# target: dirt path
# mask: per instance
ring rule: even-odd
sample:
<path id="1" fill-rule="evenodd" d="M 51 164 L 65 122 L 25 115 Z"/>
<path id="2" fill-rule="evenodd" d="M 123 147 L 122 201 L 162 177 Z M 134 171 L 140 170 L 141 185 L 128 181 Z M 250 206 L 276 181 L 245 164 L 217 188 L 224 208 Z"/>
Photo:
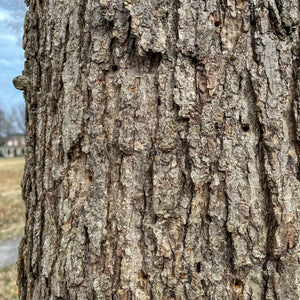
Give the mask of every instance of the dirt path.
<path id="1" fill-rule="evenodd" d="M 18 237 L 17 239 L 13 239 L 2 242 L 0 242 L 0 268 L 2 268 L 10 265 L 16 262 L 17 260 L 18 252 L 18 248 L 20 241 L 20 240 Z"/>

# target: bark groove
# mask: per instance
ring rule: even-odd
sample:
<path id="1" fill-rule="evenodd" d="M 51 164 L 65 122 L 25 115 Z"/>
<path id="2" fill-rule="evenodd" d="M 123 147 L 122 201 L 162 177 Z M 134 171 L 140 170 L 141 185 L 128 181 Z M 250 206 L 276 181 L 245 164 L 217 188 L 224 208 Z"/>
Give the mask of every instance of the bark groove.
<path id="1" fill-rule="evenodd" d="M 299 239 L 300 155 L 299 4 L 297 0 L 216 1 L 180 0 L 173 1 L 143 0 L 69 0 L 28 0 L 29 9 L 26 16 L 24 42 L 26 60 L 23 73 L 30 83 L 24 94 L 26 101 L 27 148 L 25 173 L 22 184 L 26 211 L 25 235 L 20 246 L 18 266 L 20 299 L 278 299 L 300 299 Z"/>

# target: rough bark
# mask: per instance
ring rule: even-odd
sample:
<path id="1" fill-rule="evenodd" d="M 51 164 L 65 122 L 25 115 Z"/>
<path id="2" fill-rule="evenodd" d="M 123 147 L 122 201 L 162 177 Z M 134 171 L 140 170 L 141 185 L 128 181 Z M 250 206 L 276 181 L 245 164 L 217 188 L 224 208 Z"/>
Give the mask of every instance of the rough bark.
<path id="1" fill-rule="evenodd" d="M 300 217 L 300 200 L 299 5 L 298 0 L 214 0 L 210 1 L 196 0 L 26 0 L 29 7 L 25 22 L 24 44 L 26 59 L 23 75 L 29 79 L 24 92 L 26 101 L 27 145 L 26 168 L 23 181 L 23 193 L 26 206 L 26 228 L 19 252 L 19 299 L 300 299 L 299 233 Z"/>

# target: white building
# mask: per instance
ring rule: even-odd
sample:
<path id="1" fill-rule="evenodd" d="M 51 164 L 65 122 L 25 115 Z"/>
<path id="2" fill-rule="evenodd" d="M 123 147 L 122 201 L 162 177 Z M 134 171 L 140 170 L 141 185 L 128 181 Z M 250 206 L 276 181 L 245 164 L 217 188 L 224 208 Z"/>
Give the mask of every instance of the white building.
<path id="1" fill-rule="evenodd" d="M 24 156 L 25 154 L 26 147 L 25 142 L 25 136 L 22 134 L 12 134 L 6 137 L 4 145 L 0 146 L 0 156 L 8 158 L 9 157 L 13 157 Z"/>

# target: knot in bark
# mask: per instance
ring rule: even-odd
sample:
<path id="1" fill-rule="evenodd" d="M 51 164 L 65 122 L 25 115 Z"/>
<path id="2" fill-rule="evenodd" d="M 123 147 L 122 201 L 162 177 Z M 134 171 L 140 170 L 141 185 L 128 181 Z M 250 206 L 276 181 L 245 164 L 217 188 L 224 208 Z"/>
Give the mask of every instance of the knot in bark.
<path id="1" fill-rule="evenodd" d="M 16 77 L 13 79 L 13 84 L 16 89 L 26 91 L 24 90 L 28 90 L 30 85 L 30 80 L 25 76 L 21 75 Z"/>

